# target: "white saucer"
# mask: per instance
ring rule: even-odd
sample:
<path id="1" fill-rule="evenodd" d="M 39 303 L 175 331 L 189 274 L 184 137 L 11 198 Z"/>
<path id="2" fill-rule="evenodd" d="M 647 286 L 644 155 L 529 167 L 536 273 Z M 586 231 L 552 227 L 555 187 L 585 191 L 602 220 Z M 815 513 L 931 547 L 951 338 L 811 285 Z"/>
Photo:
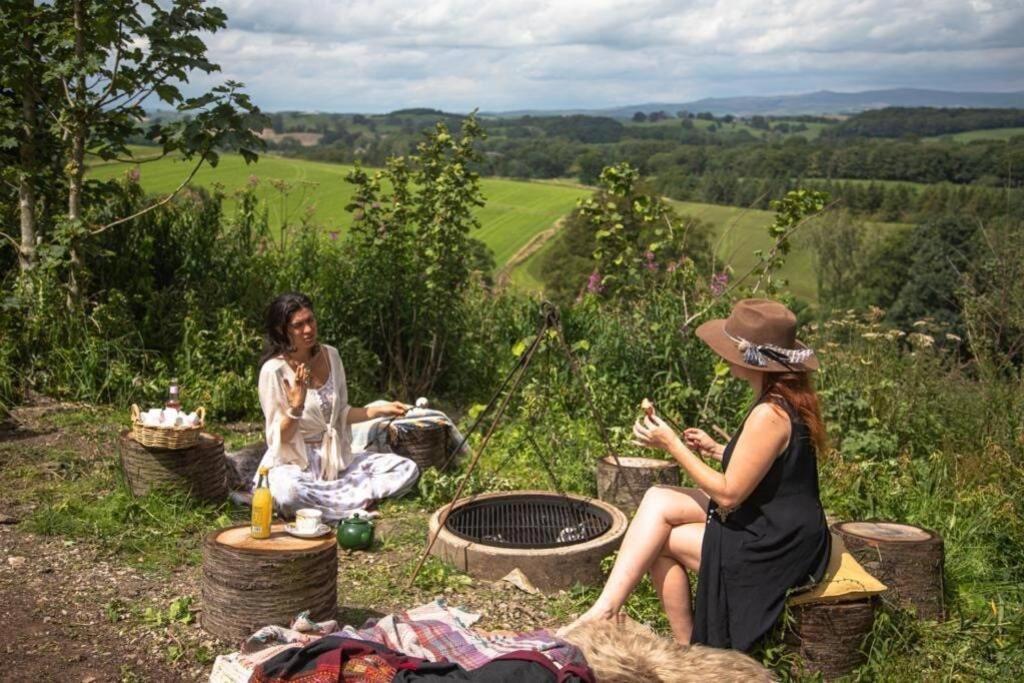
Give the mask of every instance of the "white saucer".
<path id="1" fill-rule="evenodd" d="M 326 524 L 321 523 L 316 531 L 312 533 L 307 533 L 299 531 L 296 527 L 294 523 L 286 523 L 285 528 L 286 533 L 296 537 L 309 539 L 323 536 L 333 532 L 332 528 Z"/>

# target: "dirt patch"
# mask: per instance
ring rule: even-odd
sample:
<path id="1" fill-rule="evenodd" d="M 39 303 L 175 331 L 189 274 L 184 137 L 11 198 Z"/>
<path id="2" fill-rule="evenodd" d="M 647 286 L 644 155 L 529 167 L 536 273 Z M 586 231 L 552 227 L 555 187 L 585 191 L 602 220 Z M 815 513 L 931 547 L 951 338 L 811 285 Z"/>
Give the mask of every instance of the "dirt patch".
<path id="1" fill-rule="evenodd" d="M 178 652 L 205 647 L 210 651 L 219 647 L 194 626 L 174 625 L 178 628 L 144 628 L 133 621 L 132 610 L 143 612 L 146 606 L 159 611 L 177 595 L 195 594 L 194 572 L 182 572 L 163 577 L 146 576 L 130 567 L 106 561 L 87 545 L 23 533 L 16 526 L 2 525 L 0 531 L 0 614 L 7 631 L 0 659 L 4 660 L 5 681 L 106 681 L 129 680 L 162 681 L 202 680 L 208 677 L 210 667 L 197 665 L 195 661 L 178 654 L 179 661 L 171 661 Z"/>

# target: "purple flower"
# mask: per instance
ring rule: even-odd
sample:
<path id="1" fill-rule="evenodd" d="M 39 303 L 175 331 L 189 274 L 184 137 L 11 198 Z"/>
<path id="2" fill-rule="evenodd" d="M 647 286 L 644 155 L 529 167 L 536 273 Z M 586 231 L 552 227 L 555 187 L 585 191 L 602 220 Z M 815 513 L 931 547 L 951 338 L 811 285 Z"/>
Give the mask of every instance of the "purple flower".
<path id="1" fill-rule="evenodd" d="M 725 291 L 729 281 L 729 277 L 728 273 L 723 271 L 715 274 L 712 277 L 710 285 L 710 290 L 713 296 L 718 297 L 722 295 Z"/>
<path id="2" fill-rule="evenodd" d="M 337 240 L 339 236 L 339 231 L 334 230 L 336 231 L 329 231 L 329 238 L 333 241 L 337 241 Z"/>
<path id="3" fill-rule="evenodd" d="M 604 289 L 602 282 L 602 277 L 599 272 L 595 269 L 588 278 L 587 287 L 588 292 L 595 294 L 600 294 Z"/>

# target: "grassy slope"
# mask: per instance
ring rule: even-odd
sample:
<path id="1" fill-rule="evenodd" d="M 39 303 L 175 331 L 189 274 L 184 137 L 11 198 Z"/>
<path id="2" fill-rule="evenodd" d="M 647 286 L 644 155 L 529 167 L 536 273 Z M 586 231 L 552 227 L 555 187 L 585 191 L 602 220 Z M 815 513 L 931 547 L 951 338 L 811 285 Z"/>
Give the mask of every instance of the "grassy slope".
<path id="1" fill-rule="evenodd" d="M 254 179 L 258 179 L 257 193 L 267 205 L 272 227 L 286 220 L 295 224 L 308 210 L 315 220 L 331 230 L 346 231 L 350 224 L 350 216 L 344 209 L 351 196 L 351 186 L 343 180 L 350 166 L 264 155 L 257 164 L 247 166 L 239 155 L 223 155 L 217 168 L 203 168 L 196 176 L 195 183 L 206 187 L 218 182 L 228 194 L 227 209 L 234 203 L 230 195 Z M 529 182 L 485 178 L 482 185 L 487 204 L 478 213 L 483 228 L 475 234 L 494 251 L 496 264 L 500 267 L 535 234 L 549 227 L 560 217 L 570 212 L 578 198 L 589 193 L 590 189 L 567 182 Z M 672 202 L 681 213 L 709 222 L 714 226 L 717 241 L 716 256 L 731 267 L 736 275 L 744 274 L 757 262 L 753 251 L 771 246 L 765 229 L 772 217 L 771 212 L 689 202 Z M 797 234 L 794 248 L 782 272 L 794 294 L 811 301 L 816 300 L 816 288 L 810 252 L 802 247 Z M 185 177 L 190 166 L 173 158 L 141 165 L 141 181 L 148 192 L 169 192 Z M 513 272 L 512 281 L 528 290 L 540 290 L 539 262 L 546 249 L 542 249 Z M 117 177 L 125 171 L 125 165 L 116 163 L 93 164 L 90 176 L 101 179 Z M 290 188 L 284 196 L 270 181 L 285 181 Z M 892 224 L 876 224 L 883 229 L 892 229 Z"/>
<path id="2" fill-rule="evenodd" d="M 735 278 L 747 273 L 757 262 L 754 250 L 770 248 L 772 244 L 767 232 L 767 226 L 773 221 L 773 212 L 767 211 L 701 203 L 671 201 L 672 205 L 683 215 L 713 224 L 716 258 L 731 268 Z M 780 275 L 789 281 L 789 290 L 800 298 L 812 302 L 817 301 L 817 288 L 811 251 L 807 247 L 803 236 L 798 232 L 793 238 L 793 248 Z M 541 288 L 540 263 L 548 248 L 542 248 L 513 273 L 512 281 L 523 288 L 536 291 Z M 868 223 L 870 229 L 877 231 L 900 229 L 903 224 L 881 223 Z"/>
<path id="3" fill-rule="evenodd" d="M 346 231 L 352 220 L 344 208 L 352 196 L 352 187 L 343 178 L 353 168 L 349 166 L 263 155 L 257 164 L 247 166 L 238 154 L 223 155 L 217 168 L 204 167 L 196 176 L 194 183 L 203 186 L 219 183 L 229 195 L 226 206 L 230 211 L 233 201 L 229 196 L 253 179 L 258 179 L 257 193 L 267 206 L 272 227 L 287 222 L 295 223 L 309 210 L 313 219 L 330 230 Z M 561 216 L 569 212 L 586 190 L 565 186 L 486 178 L 481 183 L 487 203 L 478 213 L 483 228 L 475 234 L 494 251 L 497 265 L 503 264 L 536 233 L 549 227 Z M 187 174 L 190 167 L 179 160 L 164 159 L 140 165 L 141 181 L 147 191 L 156 193 L 167 192 L 175 188 Z M 99 179 L 119 177 L 126 168 L 122 163 L 93 164 L 90 176 Z M 270 181 L 284 181 L 290 188 L 284 196 Z"/>

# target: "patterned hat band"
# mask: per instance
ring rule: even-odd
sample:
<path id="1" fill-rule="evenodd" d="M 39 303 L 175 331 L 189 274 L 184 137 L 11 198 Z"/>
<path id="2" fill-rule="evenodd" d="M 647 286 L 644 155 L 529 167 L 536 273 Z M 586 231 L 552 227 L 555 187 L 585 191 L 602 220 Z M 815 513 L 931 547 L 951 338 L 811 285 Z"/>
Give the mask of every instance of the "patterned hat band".
<path id="1" fill-rule="evenodd" d="M 723 332 L 732 342 L 736 343 L 738 350 L 743 353 L 744 360 L 747 364 L 759 367 L 764 367 L 768 365 L 769 360 L 774 361 L 792 369 L 793 365 L 803 365 L 810 357 L 814 356 L 814 351 L 808 348 L 794 349 L 788 349 L 770 344 L 755 344 L 741 337 L 736 337 L 729 333 L 726 329 L 722 328 Z"/>

